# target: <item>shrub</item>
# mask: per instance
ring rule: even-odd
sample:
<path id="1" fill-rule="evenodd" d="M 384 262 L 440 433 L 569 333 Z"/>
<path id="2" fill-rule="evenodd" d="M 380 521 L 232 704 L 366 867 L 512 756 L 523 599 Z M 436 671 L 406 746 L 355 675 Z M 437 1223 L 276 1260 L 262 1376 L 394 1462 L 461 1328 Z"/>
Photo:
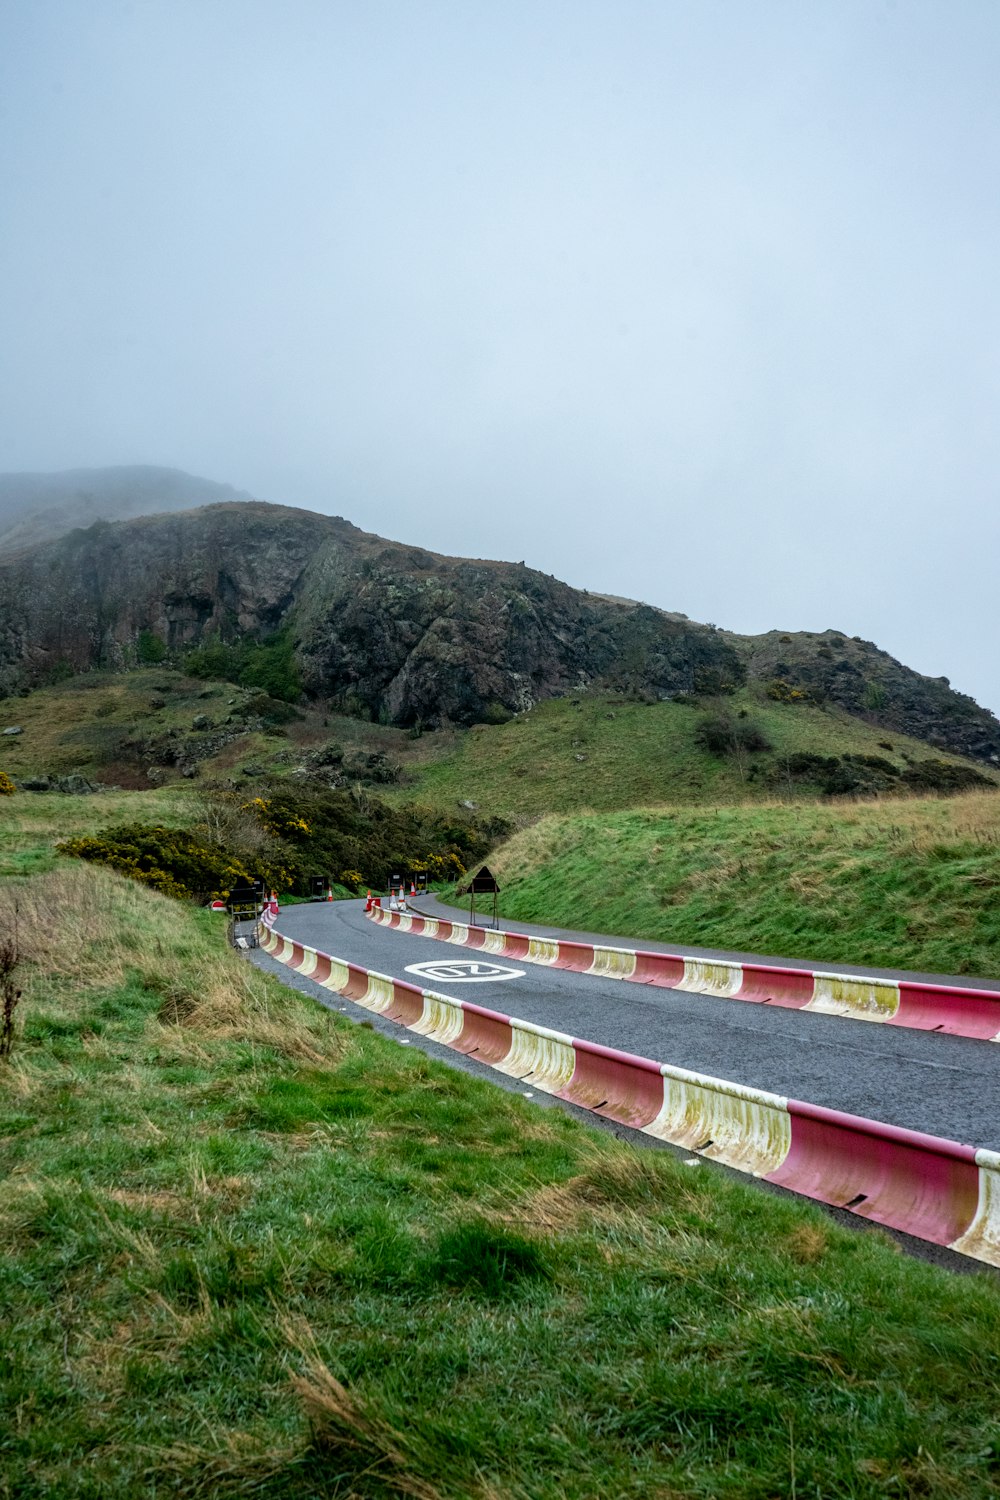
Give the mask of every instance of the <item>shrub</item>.
<path id="1" fill-rule="evenodd" d="M 910 763 L 901 774 L 900 781 L 911 790 L 922 792 L 935 792 L 948 794 L 975 789 L 997 789 L 996 783 L 973 768 L 949 763 L 938 759 L 928 759 Z"/>
<path id="2" fill-rule="evenodd" d="M 202 679 L 219 678 L 259 691 L 269 698 L 291 703 L 297 700 L 301 693 L 301 680 L 294 654 L 294 644 L 290 631 L 284 630 L 265 642 L 243 641 L 225 644 L 216 636 L 187 654 L 184 664 L 189 674 Z"/>
<path id="3" fill-rule="evenodd" d="M 138 634 L 137 651 L 139 662 L 144 665 L 156 665 L 163 662 L 167 655 L 167 648 L 165 642 L 152 630 L 144 629 Z"/>
<path id="4" fill-rule="evenodd" d="M 246 702 L 245 711 L 251 716 L 260 718 L 266 727 L 285 725 L 302 717 L 290 702 L 281 700 L 265 693 L 256 693 Z"/>
<path id="5" fill-rule="evenodd" d="M 797 703 L 810 702 L 812 695 L 809 690 L 792 686 L 782 678 L 775 678 L 768 683 L 765 690 L 768 697 L 776 701 L 790 703 Z"/>
<path id="6" fill-rule="evenodd" d="M 704 718 L 695 729 L 696 742 L 711 753 L 719 756 L 766 751 L 772 748 L 762 728 L 750 718 L 735 717 L 727 712 L 720 712 Z"/>
<path id="7" fill-rule="evenodd" d="M 11 795 L 15 792 L 16 788 L 15 784 L 7 773 L 0 772 L 0 796 L 6 796 Z"/>
<path id="8" fill-rule="evenodd" d="M 204 901 L 221 896 L 238 882 L 250 879 L 250 872 L 238 861 L 188 831 L 141 824 L 131 824 L 104 829 L 95 835 L 69 840 L 58 845 L 60 852 L 77 858 L 108 865 L 122 873 L 167 895 Z"/>

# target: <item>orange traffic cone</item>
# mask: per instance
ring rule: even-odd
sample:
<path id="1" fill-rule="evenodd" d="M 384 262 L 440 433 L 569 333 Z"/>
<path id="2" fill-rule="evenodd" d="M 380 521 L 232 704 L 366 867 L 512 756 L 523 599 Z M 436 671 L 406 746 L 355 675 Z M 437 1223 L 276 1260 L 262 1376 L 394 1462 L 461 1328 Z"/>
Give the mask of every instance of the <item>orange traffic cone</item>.
<path id="1" fill-rule="evenodd" d="M 366 913 L 371 911 L 373 908 L 373 900 L 371 890 L 369 888 L 367 894 L 366 905 L 364 909 Z"/>
<path id="2" fill-rule="evenodd" d="M 326 900 L 329 902 L 333 902 L 332 888 L 328 887 L 328 891 Z"/>
<path id="3" fill-rule="evenodd" d="M 415 896 L 416 892 L 415 881 L 411 880 L 410 896 Z"/>

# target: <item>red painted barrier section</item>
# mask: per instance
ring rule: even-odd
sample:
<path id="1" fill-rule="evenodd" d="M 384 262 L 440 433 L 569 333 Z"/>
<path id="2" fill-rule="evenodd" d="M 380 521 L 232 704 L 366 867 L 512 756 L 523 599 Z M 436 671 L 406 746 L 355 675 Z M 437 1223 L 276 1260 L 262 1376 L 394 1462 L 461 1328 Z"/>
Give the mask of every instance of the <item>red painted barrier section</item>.
<path id="1" fill-rule="evenodd" d="M 578 972 L 585 972 L 592 966 L 594 959 L 594 945 L 558 940 L 558 957 L 550 967 Z"/>
<path id="2" fill-rule="evenodd" d="M 786 1008 L 802 1008 L 813 998 L 814 976 L 810 971 L 752 965 L 743 965 L 743 983 L 733 998 L 760 1003 L 769 1003 Z"/>
<path id="3" fill-rule="evenodd" d="M 636 955 L 636 964 L 634 972 L 630 977 L 630 981 L 649 984 L 655 986 L 673 988 L 684 977 L 685 967 L 684 959 L 676 956 L 639 951 Z"/>
<path id="4" fill-rule="evenodd" d="M 508 1056 L 513 1044 L 510 1018 L 473 1004 L 463 1002 L 464 1022 L 462 1032 L 452 1045 L 457 1050 L 467 1054 L 475 1053 L 478 1059 L 488 1064 L 495 1064 Z"/>
<path id="5" fill-rule="evenodd" d="M 301 944 L 292 940 L 291 947 L 291 955 L 283 959 L 286 965 L 296 970 L 300 968 L 305 958 L 305 950 Z"/>
<path id="6" fill-rule="evenodd" d="M 339 992 L 346 998 L 353 1000 L 359 1000 L 367 993 L 369 980 L 368 972 L 362 968 L 348 963 L 348 984 Z"/>
<path id="7" fill-rule="evenodd" d="M 316 967 L 313 973 L 310 977 L 316 982 L 321 984 L 325 981 L 329 979 L 331 971 L 331 960 L 329 956 L 321 953 L 317 953 L 317 958 Z"/>
<path id="8" fill-rule="evenodd" d="M 530 938 L 526 934 L 506 933 L 503 952 L 505 957 L 516 958 L 525 958 L 529 951 Z"/>
<path id="9" fill-rule="evenodd" d="M 933 1030 L 986 1040 L 995 1038 L 1000 1032 L 1000 994 L 901 982 L 899 986 L 900 1002 L 897 1014 L 887 1023 L 918 1029 Z"/>
<path id="10" fill-rule="evenodd" d="M 481 949 L 485 943 L 486 931 L 482 927 L 468 927 L 468 935 L 467 939 L 463 945 L 475 949 Z"/>
<path id="11" fill-rule="evenodd" d="M 454 925 L 451 921 L 439 920 L 437 931 L 435 935 L 438 939 L 448 939 L 452 934 Z"/>
<path id="12" fill-rule="evenodd" d="M 657 1117 L 664 1102 L 664 1084 L 659 1065 L 647 1059 L 613 1051 L 596 1044 L 574 1039 L 573 1045 L 576 1056 L 576 1066 L 569 1084 L 557 1091 L 558 1095 L 593 1112 L 634 1128 L 641 1128 Z"/>
<path id="13" fill-rule="evenodd" d="M 933 1242 L 946 1245 L 960 1237 L 972 1223 L 979 1201 L 979 1174 L 974 1148 L 789 1099 L 788 1108 L 792 1126 L 792 1147 L 780 1168 L 766 1175 L 769 1181 Z"/>
<path id="14" fill-rule="evenodd" d="M 400 981 L 393 981 L 393 999 L 391 1004 L 382 1014 L 394 1021 L 409 1027 L 423 1016 L 424 1004 L 422 990 Z"/>

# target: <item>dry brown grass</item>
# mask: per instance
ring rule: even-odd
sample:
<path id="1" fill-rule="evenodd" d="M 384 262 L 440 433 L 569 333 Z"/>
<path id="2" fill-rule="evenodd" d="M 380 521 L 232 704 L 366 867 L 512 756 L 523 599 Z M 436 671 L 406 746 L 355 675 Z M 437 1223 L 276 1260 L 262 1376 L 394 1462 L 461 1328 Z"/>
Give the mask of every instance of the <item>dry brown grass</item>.
<path id="1" fill-rule="evenodd" d="M 789 1253 L 799 1263 L 805 1265 L 813 1264 L 821 1260 L 828 1248 L 829 1237 L 824 1226 L 804 1222 L 799 1224 L 788 1234 L 786 1242 Z"/>
<path id="2" fill-rule="evenodd" d="M 162 998 L 154 1023 L 168 1033 L 170 1049 L 177 1055 L 197 1053 L 200 1042 L 239 1039 L 311 1065 L 339 1060 L 344 1044 L 322 1009 L 309 1005 L 226 948 L 221 926 L 199 930 L 179 918 L 183 910 L 175 901 L 99 866 L 73 863 L 45 874 L 7 883 L 7 905 L 16 905 L 25 976 L 25 1006 L 71 1014 L 87 1007 L 94 993 L 118 987 L 137 976 L 146 989 Z"/>

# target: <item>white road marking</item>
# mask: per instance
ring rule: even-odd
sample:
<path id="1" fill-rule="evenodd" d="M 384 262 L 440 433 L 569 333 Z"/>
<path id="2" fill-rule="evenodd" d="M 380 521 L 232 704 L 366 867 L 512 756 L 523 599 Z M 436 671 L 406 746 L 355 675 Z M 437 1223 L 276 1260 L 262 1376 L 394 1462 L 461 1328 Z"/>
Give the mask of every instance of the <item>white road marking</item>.
<path id="1" fill-rule="evenodd" d="M 474 983 L 503 981 L 523 977 L 525 971 L 511 968 L 484 961 L 457 959 L 441 959 L 406 966 L 405 971 L 421 978 L 439 983 Z"/>

